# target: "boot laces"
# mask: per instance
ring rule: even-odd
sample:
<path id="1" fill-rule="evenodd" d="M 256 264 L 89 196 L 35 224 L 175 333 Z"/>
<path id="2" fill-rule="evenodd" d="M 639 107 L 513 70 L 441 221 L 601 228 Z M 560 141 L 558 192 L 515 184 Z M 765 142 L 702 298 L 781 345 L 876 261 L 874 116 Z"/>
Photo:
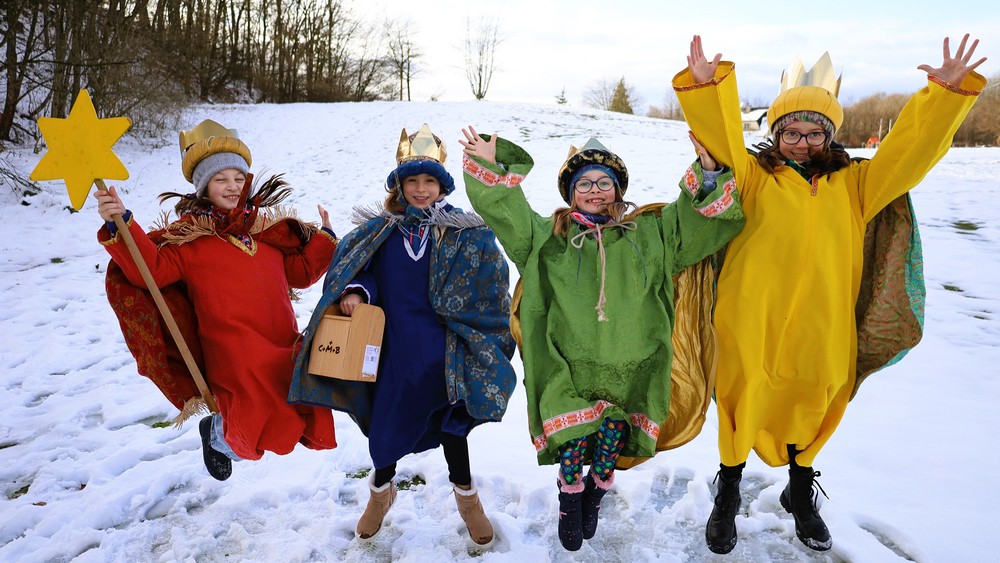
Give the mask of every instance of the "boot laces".
<path id="1" fill-rule="evenodd" d="M 813 488 L 812 495 L 814 502 L 817 500 L 819 495 L 816 491 L 816 489 L 823 494 L 823 496 L 829 500 L 829 497 L 816 478 L 822 475 L 820 471 L 815 471 L 811 477 Z"/>

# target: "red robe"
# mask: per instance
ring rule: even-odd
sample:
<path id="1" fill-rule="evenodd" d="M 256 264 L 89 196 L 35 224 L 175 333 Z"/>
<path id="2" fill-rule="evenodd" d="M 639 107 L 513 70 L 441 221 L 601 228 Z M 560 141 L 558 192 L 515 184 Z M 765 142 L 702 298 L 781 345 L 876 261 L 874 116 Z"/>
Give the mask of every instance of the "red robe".
<path id="1" fill-rule="evenodd" d="M 231 235 L 217 235 L 204 218 L 192 220 L 187 216 L 168 227 L 167 233 L 175 233 L 176 226 L 195 222 L 200 227 L 177 237 L 156 230 L 147 235 L 134 219 L 129 221 L 129 229 L 165 298 L 199 364 L 223 417 L 225 441 L 243 459 L 259 459 L 265 450 L 287 455 L 298 442 L 312 449 L 330 449 L 337 446 L 330 409 L 288 404 L 287 399 L 299 332 L 289 297 L 289 287 L 304 288 L 316 282 L 327 270 L 337 242 L 324 231 L 314 234 L 312 229 L 293 219 L 269 220 L 260 216 L 251 230 L 252 249 Z M 129 348 L 137 360 L 139 372 L 150 378 L 176 407 L 182 408 L 186 400 L 200 395 L 172 340 L 120 235 L 111 236 L 106 227 L 102 227 L 97 237 L 114 259 L 108 270 L 108 296 L 118 316 Z"/>

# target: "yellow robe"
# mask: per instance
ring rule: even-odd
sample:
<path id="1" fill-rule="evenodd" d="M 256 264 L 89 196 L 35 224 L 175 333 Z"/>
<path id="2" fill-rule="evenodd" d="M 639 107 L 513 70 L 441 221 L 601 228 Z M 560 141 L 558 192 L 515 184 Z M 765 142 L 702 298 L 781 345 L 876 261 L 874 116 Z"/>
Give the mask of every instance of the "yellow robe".
<path id="1" fill-rule="evenodd" d="M 715 394 L 719 419 L 719 445 L 722 464 L 733 466 L 745 462 L 752 447 L 769 466 L 788 464 L 786 444 L 794 444 L 799 451 L 796 462 L 807 467 L 838 426 L 854 389 L 857 348 L 855 309 L 862 272 L 862 252 L 866 224 L 889 203 L 915 186 L 948 150 L 954 134 L 984 86 L 986 79 L 973 71 L 957 89 L 931 81 L 908 101 L 891 131 L 870 161 L 861 161 L 809 183 L 787 165 L 768 174 L 746 150 L 733 63 L 723 61 L 713 81 L 695 85 L 687 69 L 674 76 L 673 83 L 689 126 L 716 160 L 733 168 L 746 216 L 746 227 L 730 244 L 720 277 L 714 321 L 719 335 L 720 352 Z"/>

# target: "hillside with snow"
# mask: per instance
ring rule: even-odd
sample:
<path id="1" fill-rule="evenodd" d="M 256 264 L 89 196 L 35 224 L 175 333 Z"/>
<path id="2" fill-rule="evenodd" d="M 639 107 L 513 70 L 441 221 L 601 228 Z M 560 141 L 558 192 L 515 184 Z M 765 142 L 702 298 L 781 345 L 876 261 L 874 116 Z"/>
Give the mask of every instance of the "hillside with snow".
<path id="1" fill-rule="evenodd" d="M 228 482 L 214 481 L 204 469 L 196 423 L 179 428 L 154 426 L 177 412 L 137 370 L 103 291 L 108 256 L 94 235 L 101 223 L 92 198 L 78 214 L 67 211 L 69 200 L 62 182 L 44 182 L 40 194 L 22 198 L 0 183 L 0 491 L 0 561 L 668 561 L 852 561 L 993 562 L 994 512 L 1000 501 L 994 468 L 1000 465 L 995 413 L 1000 389 L 1000 148 L 953 149 L 913 193 L 921 229 L 928 294 L 924 341 L 901 362 L 867 379 L 815 466 L 828 495 L 821 510 L 835 541 L 831 552 L 814 553 L 796 539 L 793 521 L 777 501 L 788 475 L 751 457 L 745 472 L 738 547 L 728 556 L 715 556 L 705 547 L 704 526 L 711 509 L 718 460 L 714 406 L 698 439 L 619 475 L 603 506 L 598 534 L 577 553 L 563 551 L 557 537 L 556 468 L 537 465 L 528 434 L 524 390 L 519 384 L 503 422 L 476 429 L 470 436 L 472 468 L 498 537 L 492 549 L 481 551 L 472 545 L 455 508 L 441 450 L 408 456 L 399 463 L 400 494 L 375 542 L 359 543 L 352 532 L 369 496 L 364 473 L 370 466 L 366 440 L 347 416 L 334 413 L 339 447 L 322 453 L 298 448 L 292 454 L 236 464 Z M 352 206 L 381 202 L 402 126 L 413 132 L 425 122 L 447 142 L 451 155 L 446 166 L 461 186 L 460 128 L 468 125 L 512 139 L 531 153 L 537 163 L 523 186 L 534 209 L 545 215 L 562 204 L 554 180 L 569 148 L 595 136 L 624 159 L 631 177 L 627 198 L 640 204 L 675 199 L 681 174 L 694 155 L 684 123 L 561 106 L 479 102 L 435 103 L 363 103 L 194 107 L 184 121 L 189 127 L 208 117 L 237 130 L 252 150 L 257 175 L 284 172 L 295 190 L 289 202 L 305 220 L 317 221 L 316 203 L 329 208 L 335 232 L 346 235 Z M 164 209 L 155 199 L 163 191 L 186 191 L 174 132 L 154 141 L 125 138 L 114 147 L 132 177 L 115 185 L 139 222 L 148 228 Z M 0 157 L 26 176 L 42 156 L 16 146 Z M 301 329 L 320 295 L 315 285 L 294 305 Z M 460 186 L 448 201 L 467 210 L 471 208 Z M 871 156 L 872 150 L 853 150 L 854 156 Z"/>

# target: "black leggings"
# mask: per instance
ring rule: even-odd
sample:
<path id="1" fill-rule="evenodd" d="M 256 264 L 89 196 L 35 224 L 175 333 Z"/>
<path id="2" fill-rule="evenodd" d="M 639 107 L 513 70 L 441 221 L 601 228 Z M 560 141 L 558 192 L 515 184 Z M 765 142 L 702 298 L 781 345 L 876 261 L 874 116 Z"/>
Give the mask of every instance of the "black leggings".
<path id="1" fill-rule="evenodd" d="M 441 433 L 440 440 L 449 471 L 449 480 L 456 485 L 463 486 L 470 486 L 472 481 L 467 437 L 445 433 Z M 392 480 L 396 473 L 396 463 L 375 470 L 373 486 L 377 488 L 382 486 Z"/>

